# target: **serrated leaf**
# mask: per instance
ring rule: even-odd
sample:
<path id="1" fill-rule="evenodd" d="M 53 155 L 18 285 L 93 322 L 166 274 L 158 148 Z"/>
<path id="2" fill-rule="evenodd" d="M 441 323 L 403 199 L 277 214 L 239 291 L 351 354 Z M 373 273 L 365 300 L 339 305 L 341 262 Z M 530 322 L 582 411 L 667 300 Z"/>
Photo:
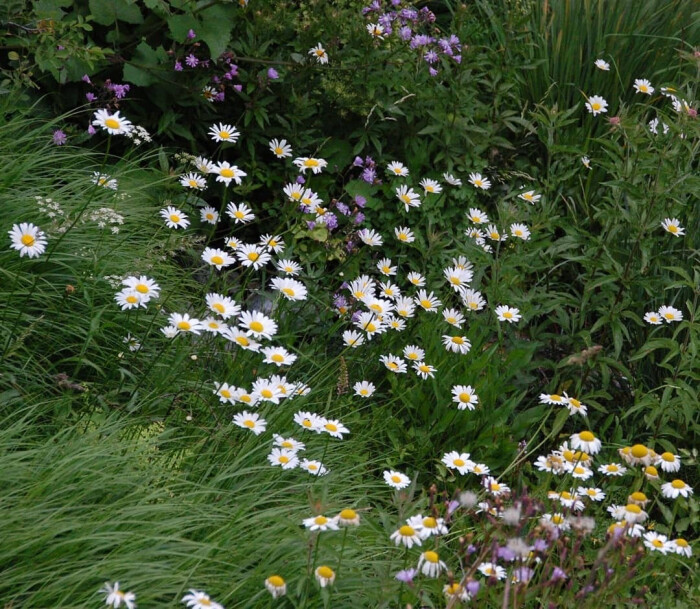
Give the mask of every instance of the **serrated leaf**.
<path id="1" fill-rule="evenodd" d="M 138 24 L 143 22 L 143 17 L 139 8 L 135 3 L 127 0 L 112 0 L 108 1 L 100 0 L 89 0 L 89 8 L 94 21 L 99 24 L 107 26 L 114 24 L 117 20 L 133 24 Z"/>
<path id="2" fill-rule="evenodd" d="M 126 81 L 139 86 L 148 86 L 158 80 L 153 69 L 167 58 L 165 52 L 160 46 L 156 49 L 151 48 L 144 40 L 137 47 L 132 59 L 133 63 L 129 62 L 124 65 L 123 76 Z"/>
<path id="3" fill-rule="evenodd" d="M 197 33 L 209 48 L 210 54 L 212 59 L 217 59 L 226 49 L 230 42 L 232 29 L 231 23 L 235 16 L 236 7 L 232 5 L 215 5 L 201 13 L 201 22 Z"/>

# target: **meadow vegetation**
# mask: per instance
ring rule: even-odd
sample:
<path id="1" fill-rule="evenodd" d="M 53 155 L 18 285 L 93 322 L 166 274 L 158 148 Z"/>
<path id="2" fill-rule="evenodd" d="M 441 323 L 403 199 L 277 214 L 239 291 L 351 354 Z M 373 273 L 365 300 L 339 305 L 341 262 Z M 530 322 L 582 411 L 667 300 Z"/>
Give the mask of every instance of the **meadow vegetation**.
<path id="1" fill-rule="evenodd" d="M 611 1 L 577 0 L 361 1 L 17 0 L 2 7 L 0 158 L 0 440 L 1 592 L 5 608 L 186 606 L 194 608 L 497 607 L 695 607 L 700 594 L 695 555 L 700 525 L 698 488 L 700 302 L 697 85 L 700 74 L 700 15 L 692 0 Z"/>

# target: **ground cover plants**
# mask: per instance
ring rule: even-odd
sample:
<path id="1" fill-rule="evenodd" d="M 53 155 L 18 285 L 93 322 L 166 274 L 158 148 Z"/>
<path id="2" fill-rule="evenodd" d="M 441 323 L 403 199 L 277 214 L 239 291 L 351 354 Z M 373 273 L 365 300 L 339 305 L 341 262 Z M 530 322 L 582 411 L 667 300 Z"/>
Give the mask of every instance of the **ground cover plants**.
<path id="1" fill-rule="evenodd" d="M 596 2 L 262 2 L 116 1 L 110 4 L 55 1 L 8 3 L 3 24 L 0 221 L 0 465 L 5 481 L 0 492 L 2 595 L 5 607 L 492 607 L 695 607 L 699 592 L 695 566 L 698 531 L 698 364 L 700 292 L 697 150 L 698 29 L 691 3 L 675 2 L 675 13 L 649 1 L 635 13 L 645 61 L 625 53 L 619 41 L 634 34 L 625 3 L 610 3 L 608 20 Z M 561 43 L 582 19 L 590 27 L 567 48 Z"/>

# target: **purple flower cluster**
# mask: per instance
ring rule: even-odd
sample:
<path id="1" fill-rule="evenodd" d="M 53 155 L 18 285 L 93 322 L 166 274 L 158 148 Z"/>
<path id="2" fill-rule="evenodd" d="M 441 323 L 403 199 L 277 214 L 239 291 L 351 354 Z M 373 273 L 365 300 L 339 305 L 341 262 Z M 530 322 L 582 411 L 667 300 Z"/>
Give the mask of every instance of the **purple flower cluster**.
<path id="1" fill-rule="evenodd" d="M 376 162 L 368 155 L 364 160 L 359 156 L 354 159 L 353 166 L 363 169 L 361 176 L 362 180 L 370 184 L 381 184 L 381 180 L 377 180 Z"/>
<path id="2" fill-rule="evenodd" d="M 102 105 L 113 105 L 118 108 L 118 101 L 124 99 L 130 90 L 130 84 L 124 84 L 114 83 L 109 79 L 105 80 L 103 84 L 99 86 L 92 82 L 89 76 L 86 74 L 82 77 L 82 81 L 93 87 L 93 91 L 90 91 L 85 94 L 87 101 L 92 103 L 98 101 Z"/>
<path id="3" fill-rule="evenodd" d="M 238 67 L 233 61 L 233 55 L 227 52 L 221 55 L 216 61 L 212 59 L 201 56 L 202 51 L 200 42 L 189 43 L 197 36 L 192 29 L 188 34 L 185 48 L 181 49 L 181 56 L 173 51 L 168 52 L 174 57 L 173 70 L 177 72 L 214 68 L 210 80 L 210 85 L 204 88 L 204 96 L 211 101 L 218 102 L 224 102 L 226 89 L 229 85 L 237 92 L 242 92 L 242 84 L 231 84 L 238 76 Z M 271 74 L 267 75 L 271 79 L 277 76 L 273 69 Z"/>
<path id="4" fill-rule="evenodd" d="M 429 72 L 433 77 L 438 74 L 438 64 L 441 56 L 448 58 L 457 63 L 461 63 L 461 56 L 462 44 L 456 35 L 440 38 L 436 38 L 421 31 L 435 22 L 435 15 L 426 6 L 419 9 L 407 5 L 401 0 L 373 0 L 370 4 L 362 9 L 362 14 L 368 18 L 376 22 L 384 28 L 384 35 L 389 37 L 395 30 L 400 39 L 409 43 L 409 48 L 418 51 L 428 66 Z"/>

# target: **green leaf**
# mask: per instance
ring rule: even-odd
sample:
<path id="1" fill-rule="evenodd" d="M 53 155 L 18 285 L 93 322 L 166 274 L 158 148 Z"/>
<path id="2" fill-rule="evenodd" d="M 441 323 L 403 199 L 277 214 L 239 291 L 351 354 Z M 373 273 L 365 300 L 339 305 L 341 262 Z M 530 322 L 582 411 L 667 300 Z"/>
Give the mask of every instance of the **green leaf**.
<path id="1" fill-rule="evenodd" d="M 73 4 L 72 0 L 36 0 L 33 4 L 33 8 L 35 15 L 39 18 L 55 19 L 60 20 L 66 12 L 60 9 L 69 7 Z"/>
<path id="2" fill-rule="evenodd" d="M 144 40 L 137 47 L 133 57 L 133 62 L 129 62 L 124 65 L 123 76 L 124 80 L 139 86 L 148 86 L 158 80 L 154 72 L 154 68 L 166 60 L 167 56 L 161 46 L 156 49 L 151 48 Z"/>
<path id="3" fill-rule="evenodd" d="M 211 57 L 214 61 L 225 51 L 230 42 L 232 28 L 231 23 L 236 17 L 237 7 L 230 5 L 215 5 L 201 13 L 202 20 L 197 33 L 209 48 Z"/>
<path id="4" fill-rule="evenodd" d="M 193 16 L 187 14 L 183 15 L 172 15 L 167 20 L 168 27 L 170 31 L 172 39 L 177 42 L 184 42 L 190 29 L 197 31 L 199 23 Z"/>
<path id="5" fill-rule="evenodd" d="M 123 0 L 112 0 L 108 1 L 100 0 L 89 0 L 89 8 L 94 21 L 99 24 L 108 26 L 113 24 L 118 20 L 133 24 L 138 24 L 143 22 L 143 17 L 139 8 L 133 1 Z"/>

